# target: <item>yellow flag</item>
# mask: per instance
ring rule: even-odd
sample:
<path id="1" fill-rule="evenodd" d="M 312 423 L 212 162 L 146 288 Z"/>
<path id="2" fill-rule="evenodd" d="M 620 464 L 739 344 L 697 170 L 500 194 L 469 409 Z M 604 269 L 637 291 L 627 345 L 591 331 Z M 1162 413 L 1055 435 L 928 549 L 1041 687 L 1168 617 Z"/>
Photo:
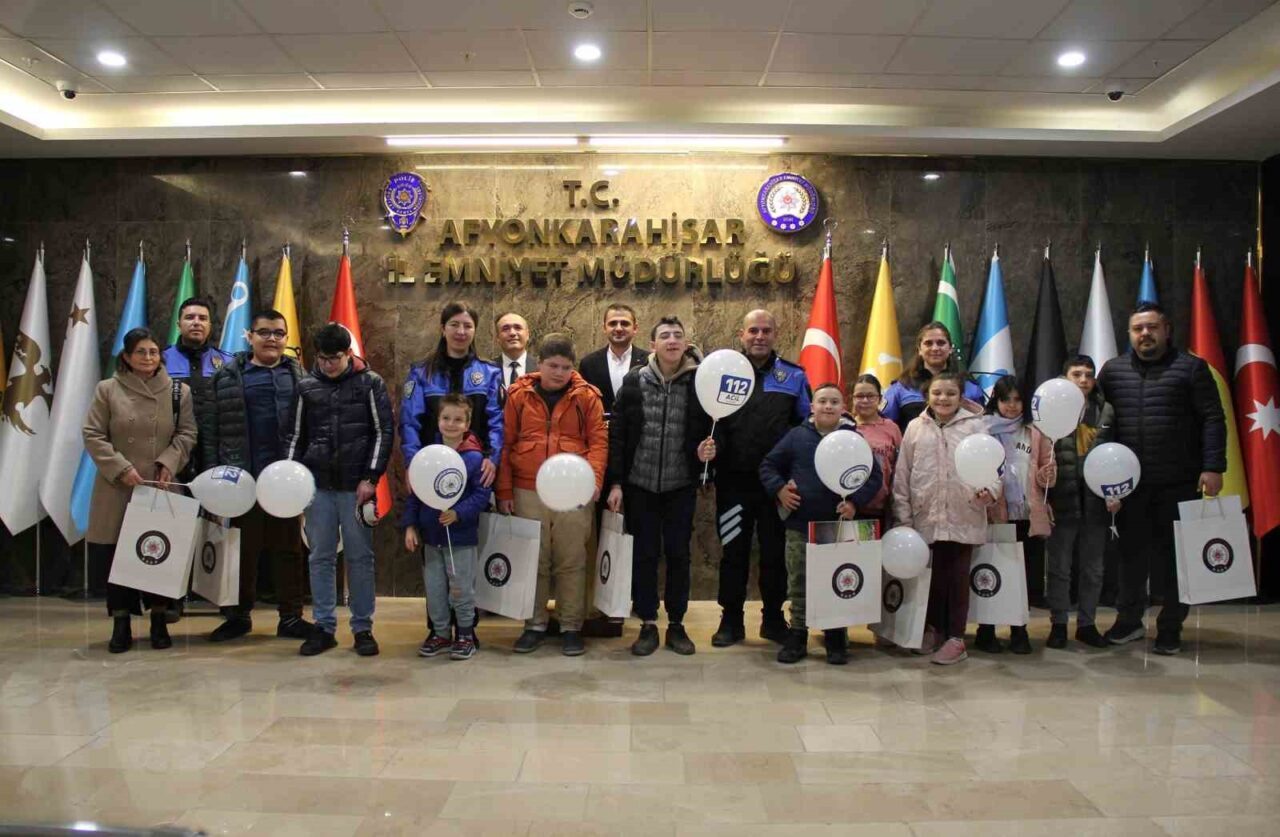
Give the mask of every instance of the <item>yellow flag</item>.
<path id="1" fill-rule="evenodd" d="M 885 248 L 882 256 L 867 329 L 860 368 L 861 372 L 874 374 L 885 388 L 898 378 L 902 371 L 901 345 L 895 307 L 890 268 Z"/>
<path id="2" fill-rule="evenodd" d="M 1240 495 L 1242 507 L 1249 507 L 1250 499 L 1243 457 L 1239 437 L 1232 397 L 1227 383 L 1217 368 L 1208 364 L 1217 388 L 1224 413 L 1227 436 L 1227 469 L 1223 476 L 1223 495 Z"/>
<path id="3" fill-rule="evenodd" d="M 288 247 L 283 253 L 272 307 L 283 315 L 288 333 L 285 352 L 301 362 L 303 361 L 302 348 L 304 337 L 301 330 L 295 300 Z"/>

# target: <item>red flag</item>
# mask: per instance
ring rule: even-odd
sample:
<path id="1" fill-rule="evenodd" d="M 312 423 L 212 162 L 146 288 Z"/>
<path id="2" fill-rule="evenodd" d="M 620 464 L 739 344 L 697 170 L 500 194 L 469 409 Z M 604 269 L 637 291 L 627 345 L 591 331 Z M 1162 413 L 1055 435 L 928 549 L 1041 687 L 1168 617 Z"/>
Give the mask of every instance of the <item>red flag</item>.
<path id="1" fill-rule="evenodd" d="M 344 326 L 352 336 L 352 350 L 354 355 L 364 360 L 364 345 L 360 328 L 345 234 L 344 235 L 344 246 L 338 269 L 334 294 L 330 314 L 330 321 Z M 388 477 L 384 474 L 377 486 L 377 512 L 380 519 L 392 510 L 392 496 Z"/>
<path id="2" fill-rule="evenodd" d="M 1260 537 L 1280 524 L 1280 410 L 1275 402 L 1280 396 L 1280 375 L 1277 370 L 1259 289 L 1250 255 L 1246 268 L 1243 297 L 1240 344 L 1236 358 L 1236 411 L 1240 424 L 1240 433 L 1252 502 L 1252 526 L 1254 534 Z"/>
<path id="3" fill-rule="evenodd" d="M 839 325 L 837 316 L 831 255 L 831 238 L 828 232 L 818 284 L 798 361 L 804 369 L 811 388 L 832 381 L 842 386 L 842 358 L 839 337 Z"/>

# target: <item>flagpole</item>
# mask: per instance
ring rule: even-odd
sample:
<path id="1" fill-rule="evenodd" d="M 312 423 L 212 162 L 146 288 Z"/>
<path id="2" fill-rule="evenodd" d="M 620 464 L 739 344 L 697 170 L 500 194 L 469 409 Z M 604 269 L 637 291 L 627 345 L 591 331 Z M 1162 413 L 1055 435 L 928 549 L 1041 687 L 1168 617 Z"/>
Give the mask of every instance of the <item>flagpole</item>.
<path id="1" fill-rule="evenodd" d="M 192 251 L 190 239 L 188 238 L 185 243 L 185 248 L 186 262 L 189 263 L 191 262 L 191 251 Z"/>
<path id="2" fill-rule="evenodd" d="M 1255 586 L 1257 590 L 1262 590 L 1262 574 L 1263 564 L 1261 559 L 1262 553 L 1262 537 L 1253 532 L 1250 526 L 1253 542 L 1253 564 L 1255 579 Z M 1253 267 L 1253 250 L 1251 247 L 1246 250 L 1246 269 L 1247 271 Z M 1197 250 L 1197 264 L 1199 260 L 1199 247 Z"/>
<path id="3" fill-rule="evenodd" d="M 349 257 L 349 229 L 344 225 L 342 236 L 342 255 L 345 257 Z"/>

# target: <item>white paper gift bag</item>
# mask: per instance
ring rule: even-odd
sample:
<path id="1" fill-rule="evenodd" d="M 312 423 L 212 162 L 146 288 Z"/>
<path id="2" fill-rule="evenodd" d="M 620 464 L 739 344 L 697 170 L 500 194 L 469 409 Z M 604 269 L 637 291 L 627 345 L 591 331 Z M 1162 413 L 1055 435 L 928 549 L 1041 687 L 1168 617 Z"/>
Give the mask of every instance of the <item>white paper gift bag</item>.
<path id="1" fill-rule="evenodd" d="M 240 559 L 240 529 L 224 526 L 218 521 L 202 519 L 199 533 L 194 546 L 194 559 L 192 571 L 192 590 L 210 602 L 221 607 L 238 605 L 239 601 Z"/>
<path id="2" fill-rule="evenodd" d="M 880 621 L 881 563 L 881 546 L 879 541 L 820 544 L 809 543 L 806 548 L 805 579 L 806 598 L 805 607 L 805 621 L 808 628 L 822 630 L 874 623 Z"/>
<path id="3" fill-rule="evenodd" d="M 630 614 L 631 604 L 633 536 L 624 532 L 623 514 L 606 511 L 602 516 L 598 542 L 594 591 L 594 606 L 607 616 L 617 618 L 625 618 Z"/>
<path id="4" fill-rule="evenodd" d="M 1228 496 L 1179 503 L 1179 521 L 1173 522 L 1180 602 L 1184 604 L 1200 604 L 1256 596 L 1256 590 L 1248 531 L 1239 496 Z"/>
<path id="5" fill-rule="evenodd" d="M 178 598 L 186 595 L 199 519 L 199 503 L 195 499 L 149 486 L 136 486 L 133 491 L 118 539 L 109 577 L 111 583 L 171 598 Z"/>
<path id="6" fill-rule="evenodd" d="M 974 549 L 969 572 L 969 621 L 981 624 L 1019 626 L 1026 625 L 1029 619 L 1027 583 L 1023 545 L 1016 540 L 1016 528 L 1010 524 L 1001 524 L 988 527 L 988 542 Z"/>
<path id="7" fill-rule="evenodd" d="M 534 611 L 538 570 L 540 522 L 511 515 L 483 514 L 480 521 L 478 561 L 475 586 L 477 607 L 486 611 L 519 620 L 531 619 Z"/>
<path id="8" fill-rule="evenodd" d="M 931 582 L 931 569 L 927 567 L 919 576 L 909 579 L 899 579 L 886 573 L 882 574 L 881 607 L 882 613 L 880 621 L 869 626 L 873 633 L 903 648 L 916 649 L 922 647 Z"/>

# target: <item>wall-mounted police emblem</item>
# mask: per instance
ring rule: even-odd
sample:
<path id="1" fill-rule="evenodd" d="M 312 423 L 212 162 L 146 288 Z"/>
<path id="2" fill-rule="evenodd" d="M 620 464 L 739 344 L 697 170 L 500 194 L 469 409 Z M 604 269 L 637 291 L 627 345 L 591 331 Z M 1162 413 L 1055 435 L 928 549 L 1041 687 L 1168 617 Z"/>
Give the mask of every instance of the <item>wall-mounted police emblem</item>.
<path id="1" fill-rule="evenodd" d="M 479 370 L 473 370 L 470 374 L 470 383 L 474 386 L 478 386 L 482 384 L 484 380 L 484 374 Z"/>
<path id="2" fill-rule="evenodd" d="M 845 563 L 836 568 L 831 581 L 833 591 L 838 598 L 846 600 L 856 597 L 860 592 L 864 583 L 864 577 L 860 568 L 851 563 Z"/>
<path id="3" fill-rule="evenodd" d="M 217 558 L 216 549 L 211 541 L 206 541 L 201 548 L 201 558 L 200 563 L 202 568 L 206 574 L 212 574 L 216 568 L 217 564 Z"/>
<path id="4" fill-rule="evenodd" d="M 404 237 L 415 228 L 419 220 L 423 218 L 429 189 L 421 177 L 414 172 L 399 172 L 391 176 L 384 187 L 383 202 L 389 224 Z"/>
<path id="5" fill-rule="evenodd" d="M 1204 545 L 1202 559 L 1207 569 L 1216 574 L 1226 573 L 1234 564 L 1234 550 L 1228 541 L 1220 538 L 1213 538 Z"/>
<path id="6" fill-rule="evenodd" d="M 856 465 L 847 469 L 840 475 L 839 482 L 842 488 L 850 492 L 856 491 L 859 488 L 869 479 L 870 473 L 870 467 L 863 465 Z"/>
<path id="7" fill-rule="evenodd" d="M 974 567 L 970 574 L 970 585 L 972 592 L 982 598 L 990 598 L 998 594 L 1002 585 L 1002 579 L 999 570 L 991 564 L 983 563 Z"/>
<path id="8" fill-rule="evenodd" d="M 757 198 L 757 208 L 762 219 L 770 229 L 783 233 L 794 233 L 809 227 L 816 218 L 820 203 L 817 190 L 809 181 L 800 175 L 788 172 L 772 176 L 760 187 Z"/>
<path id="9" fill-rule="evenodd" d="M 602 584 L 607 584 L 611 574 L 611 555 L 607 549 L 602 554 L 599 563 L 599 576 Z"/>
<path id="10" fill-rule="evenodd" d="M 1134 490 L 1134 480 L 1131 478 L 1120 483 L 1112 484 L 1103 484 L 1102 487 L 1103 496 L 1107 498 L 1122 498 L 1127 496 Z"/>
<path id="11" fill-rule="evenodd" d="M 492 587 L 504 587 L 511 578 L 511 562 L 503 553 L 495 553 L 485 560 L 484 569 L 484 578 Z"/>
<path id="12" fill-rule="evenodd" d="M 891 614 L 897 612 L 900 608 L 906 595 L 901 581 L 893 577 L 885 586 L 882 597 L 882 604 L 885 611 Z"/>
<path id="13" fill-rule="evenodd" d="M 137 557 L 145 564 L 152 566 L 161 564 L 169 557 L 171 550 L 171 545 L 168 537 L 164 533 L 154 530 L 143 533 L 136 542 L 135 547 Z"/>
<path id="14" fill-rule="evenodd" d="M 465 476 L 458 468 L 446 468 L 437 475 L 434 484 L 435 491 L 443 499 L 452 499 L 462 492 L 465 482 Z"/>
<path id="15" fill-rule="evenodd" d="M 745 403 L 750 394 L 752 383 L 751 379 L 730 375 L 721 375 L 719 391 L 716 398 L 717 402 L 728 405 L 739 406 Z"/>

